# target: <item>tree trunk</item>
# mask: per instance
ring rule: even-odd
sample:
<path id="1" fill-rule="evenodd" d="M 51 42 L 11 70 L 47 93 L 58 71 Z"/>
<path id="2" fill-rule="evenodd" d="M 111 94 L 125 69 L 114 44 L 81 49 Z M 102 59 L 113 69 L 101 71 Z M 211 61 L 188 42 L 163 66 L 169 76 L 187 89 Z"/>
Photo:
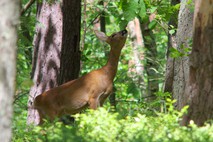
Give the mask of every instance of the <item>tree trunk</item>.
<path id="1" fill-rule="evenodd" d="M 100 31 L 104 32 L 105 34 L 106 32 L 106 23 L 105 16 L 105 12 L 103 11 L 100 16 Z M 105 1 L 101 0 L 99 4 L 103 7 L 104 7 L 104 2 Z"/>
<path id="2" fill-rule="evenodd" d="M 131 21 L 128 23 L 129 35 L 131 39 L 133 48 L 132 58 L 129 62 L 129 68 L 128 73 L 129 75 L 138 86 L 140 88 L 142 88 L 143 84 L 144 84 L 143 79 L 144 66 L 143 66 L 142 62 L 144 59 L 144 52 L 143 54 L 144 43 L 140 26 L 140 22 L 138 18 L 135 18 L 135 19 Z M 143 92 L 142 94 L 144 94 Z"/>
<path id="3" fill-rule="evenodd" d="M 1 16 L 0 25 L 0 109 L 1 107 L 0 116 L 0 141 L 3 142 L 7 142 L 11 141 L 12 136 L 11 127 L 11 122 L 13 111 L 12 102 L 13 104 L 13 98 L 15 90 L 16 65 L 16 59 L 17 37 L 17 26 L 19 22 L 19 11 L 20 2 L 15 0 L 1 0 L 0 3 L 0 18 Z"/>
<path id="4" fill-rule="evenodd" d="M 192 34 L 193 16 L 193 12 L 189 10 L 191 9 L 189 8 L 193 6 L 193 2 L 189 4 L 188 5 L 188 0 L 182 0 L 181 3 L 178 20 L 178 26 L 176 38 L 177 44 L 177 50 L 181 51 L 179 52 L 184 52 L 183 49 L 184 48 L 190 48 L 190 42 L 192 39 Z M 174 71 L 173 86 L 172 91 L 173 99 L 177 100 L 176 104 L 175 104 L 178 109 L 181 109 L 183 106 L 184 94 L 184 90 L 187 86 L 186 85 L 186 81 L 189 75 L 188 56 L 182 56 L 184 57 L 179 57 L 174 59 Z"/>
<path id="5" fill-rule="evenodd" d="M 61 53 L 60 70 L 60 74 L 58 82 L 59 84 L 60 85 L 68 81 L 78 78 L 80 70 L 80 38 L 81 18 L 81 0 L 63 0 L 63 4 L 62 8 L 63 14 L 63 30 L 62 49 Z"/>
<path id="6" fill-rule="evenodd" d="M 60 73 L 58 77 L 58 84 L 60 85 L 69 81 L 75 79 L 79 77 L 80 67 L 80 58 L 81 54 L 80 49 L 80 42 L 81 16 L 81 0 L 63 0 L 62 12 L 63 14 L 63 27 L 62 31 L 63 36 L 62 41 L 62 48 L 60 58 L 61 56 L 60 65 Z M 62 117 L 64 118 L 60 119 L 62 120 L 64 124 L 70 124 L 75 119 L 69 116 Z"/>
<path id="7" fill-rule="evenodd" d="M 144 68 L 146 72 L 148 80 L 147 91 L 147 101 L 151 101 L 155 99 L 156 98 L 154 94 L 156 92 L 159 90 L 158 77 L 158 73 L 154 70 L 158 70 L 158 65 L 156 61 L 157 61 L 157 48 L 155 39 L 155 35 L 154 35 L 152 30 L 148 28 L 148 26 L 149 22 L 145 23 L 142 23 L 141 26 L 142 32 L 145 48 L 145 56 L 146 62 L 144 66 Z"/>
<path id="8" fill-rule="evenodd" d="M 36 26 L 36 33 L 34 39 L 34 53 L 33 62 L 32 77 L 34 84 L 30 91 L 29 105 L 32 106 L 34 98 L 38 95 L 45 91 L 78 77 L 79 72 L 80 68 L 80 53 L 79 49 L 80 35 L 80 14 L 81 16 L 80 3 L 82 3 L 78 0 L 64 0 L 61 8 L 61 3 L 57 1 L 50 3 L 43 1 L 42 3 L 38 3 L 37 10 L 37 18 L 39 22 Z M 39 124 L 39 116 L 36 110 L 31 107 L 29 107 L 28 114 L 28 124 L 30 123 Z"/>
<path id="9" fill-rule="evenodd" d="M 203 125 L 205 121 L 213 119 L 213 31 L 212 33 L 213 25 L 213 0 L 196 0 L 195 7 L 194 21 L 193 32 L 193 43 L 192 52 L 189 58 L 189 75 L 187 81 L 187 86 L 184 93 L 184 101 L 185 101 L 183 105 L 189 105 L 188 114 L 184 116 L 182 123 L 184 125 L 188 124 L 190 120 L 194 120 L 197 125 Z"/>
<path id="10" fill-rule="evenodd" d="M 167 55 L 166 70 L 165 77 L 164 88 L 164 92 L 168 92 L 172 93 L 174 72 L 174 58 L 171 57 L 170 50 L 172 48 L 177 48 L 176 41 L 176 30 L 175 33 L 171 34 L 168 31 L 168 38 Z M 168 24 L 169 27 L 168 28 L 169 31 L 173 29 L 177 29 L 178 17 L 178 11 L 171 15 L 171 16 L 170 20 Z M 172 0 L 171 3 L 172 7 L 173 6 L 177 4 L 180 3 L 180 0 Z"/>
<path id="11" fill-rule="evenodd" d="M 28 112 L 28 124 L 32 123 L 37 124 L 39 123 L 39 116 L 37 111 L 31 107 L 33 103 L 35 97 L 45 91 L 57 86 L 58 85 L 57 81 L 57 77 L 59 73 L 60 61 L 61 44 L 62 36 L 62 16 L 61 7 L 59 2 L 49 3 L 44 1 L 42 2 L 38 2 L 37 5 L 37 18 L 38 22 L 36 26 L 36 33 L 34 37 L 34 52 L 33 59 L 32 72 L 31 76 L 33 80 L 34 84 L 31 88 L 30 93 L 29 99 L 28 106 L 30 106 Z"/>

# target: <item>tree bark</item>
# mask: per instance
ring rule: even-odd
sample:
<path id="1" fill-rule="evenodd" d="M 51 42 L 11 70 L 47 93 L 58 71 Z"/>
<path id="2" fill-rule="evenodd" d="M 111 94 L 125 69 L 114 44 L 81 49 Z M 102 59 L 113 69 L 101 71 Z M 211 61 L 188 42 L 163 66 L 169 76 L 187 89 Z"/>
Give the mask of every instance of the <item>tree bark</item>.
<path id="1" fill-rule="evenodd" d="M 12 119 L 13 109 L 13 98 L 15 90 L 16 65 L 16 59 L 17 37 L 17 26 L 19 22 L 19 10 L 20 2 L 15 0 L 1 0 L 0 3 L 0 18 L 1 16 L 0 25 L 0 109 L 1 107 L 0 116 L 0 141 L 3 142 L 7 142 L 11 141 L 12 135 L 11 123 Z"/>
<path id="2" fill-rule="evenodd" d="M 129 75 L 138 86 L 138 87 L 142 88 L 143 84 L 144 84 L 143 77 L 144 67 L 142 63 L 142 62 L 144 59 L 144 52 L 143 54 L 144 43 L 142 34 L 140 26 L 140 22 L 138 18 L 135 18 L 135 19 L 131 21 L 128 23 L 129 35 L 131 39 L 133 48 L 132 58 L 129 62 L 129 68 L 128 73 Z"/>
<path id="3" fill-rule="evenodd" d="M 193 43 L 192 52 L 189 58 L 189 74 L 187 82 L 187 86 L 184 93 L 184 105 L 189 105 L 188 114 L 183 117 L 182 125 L 187 125 L 191 119 L 198 125 L 203 125 L 205 121 L 213 119 L 213 31 L 212 33 L 213 25 L 213 0 L 196 0 L 195 3 L 194 25 L 193 28 Z"/>
<path id="4" fill-rule="evenodd" d="M 35 97 L 45 91 L 78 77 L 79 72 L 80 68 L 80 53 L 79 49 L 80 35 L 80 17 L 81 13 L 80 6 L 81 1 L 77 0 L 64 0 L 62 4 L 58 0 L 51 3 L 44 1 L 37 4 L 37 18 L 39 22 L 36 26 L 36 33 L 34 39 L 34 52 L 32 73 L 32 77 L 34 84 L 31 88 L 30 92 L 29 101 L 28 105 L 30 106 L 28 112 L 28 124 L 33 123 L 38 124 L 40 119 L 37 111 L 31 107 Z"/>
<path id="5" fill-rule="evenodd" d="M 39 123 L 39 117 L 38 112 L 34 109 L 32 107 L 33 102 L 35 97 L 45 91 L 57 86 L 58 85 L 57 81 L 57 77 L 59 73 L 60 61 L 61 44 L 62 36 L 62 14 L 60 4 L 59 2 L 55 2 L 50 4 L 48 2 L 42 1 L 44 2 L 38 2 L 37 5 L 37 18 L 38 22 L 36 26 L 36 33 L 34 37 L 34 52 L 33 59 L 32 72 L 31 76 L 33 80 L 34 84 L 31 88 L 30 93 L 28 105 L 29 106 L 28 115 L 28 121 L 27 119 L 28 124 L 32 123 L 37 124 Z"/>
<path id="6" fill-rule="evenodd" d="M 166 68 L 165 77 L 164 88 L 164 92 L 168 92 L 172 93 L 174 72 L 174 58 L 171 57 L 170 53 L 170 49 L 173 48 L 177 48 L 176 39 L 176 30 L 175 33 L 171 34 L 168 32 L 168 38 L 167 55 Z M 171 29 L 177 29 L 178 17 L 178 11 L 174 13 L 171 16 L 170 20 L 168 24 L 169 27 L 168 27 L 169 32 Z M 171 3 L 172 7 L 173 6 L 177 4 L 180 3 L 180 0 L 172 0 Z"/>
<path id="7" fill-rule="evenodd" d="M 60 85 L 68 81 L 78 78 L 80 70 L 80 38 L 81 18 L 81 0 L 63 0 L 63 4 L 62 8 L 63 14 L 63 30 L 62 47 L 60 65 L 60 74 L 58 82 L 59 86 Z"/>
<path id="8" fill-rule="evenodd" d="M 185 52 L 181 49 L 184 48 L 190 48 L 190 42 L 192 39 L 192 33 L 193 17 L 193 13 L 194 12 L 190 11 L 190 7 L 193 7 L 193 2 L 190 4 L 186 3 L 189 1 L 187 0 L 182 0 L 181 3 L 178 20 L 178 26 L 176 38 L 177 44 L 177 50 L 181 51 L 179 52 Z M 184 90 L 187 86 L 186 87 L 186 82 L 189 75 L 189 67 L 188 62 L 189 57 L 187 56 L 183 56 L 185 57 L 179 57 L 174 59 L 174 76 L 173 80 L 172 93 L 173 99 L 177 100 L 176 104 L 174 105 L 179 109 L 181 109 L 183 107 L 184 95 Z"/>

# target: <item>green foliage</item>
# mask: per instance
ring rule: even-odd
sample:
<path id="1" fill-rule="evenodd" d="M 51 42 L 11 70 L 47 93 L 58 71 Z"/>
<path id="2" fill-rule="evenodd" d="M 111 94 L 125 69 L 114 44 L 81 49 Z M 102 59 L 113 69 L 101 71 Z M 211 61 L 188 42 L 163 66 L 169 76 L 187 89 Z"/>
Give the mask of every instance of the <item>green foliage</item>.
<path id="1" fill-rule="evenodd" d="M 153 21 L 150 22 L 148 26 L 149 29 L 152 30 L 154 29 L 157 24 L 157 22 L 153 20 Z"/>
<path id="2" fill-rule="evenodd" d="M 171 52 L 170 56 L 173 58 L 176 58 L 181 57 L 188 56 L 191 51 L 191 48 L 187 47 L 186 48 L 183 44 L 181 45 L 179 50 L 175 48 L 170 48 L 170 54 Z"/>
<path id="3" fill-rule="evenodd" d="M 157 141 L 166 142 L 174 142 L 178 141 L 185 142 L 191 142 L 198 141 L 200 142 L 213 141 L 213 125 L 210 123 L 202 127 L 197 127 L 191 120 L 190 127 L 180 126 L 179 121 L 181 120 L 181 116 L 186 112 L 186 108 L 179 112 L 173 109 L 173 104 L 172 106 L 171 101 L 168 105 L 168 113 L 156 113 L 156 117 L 150 116 L 145 115 L 147 114 L 139 113 L 135 117 L 128 116 L 123 118 L 119 117 L 119 113 L 111 113 L 106 110 L 107 109 L 101 108 L 95 111 L 91 110 L 81 114 L 75 115 L 76 120 L 74 124 L 70 125 L 64 125 L 60 122 L 46 123 L 42 126 L 20 126 L 17 128 L 21 128 L 22 131 L 14 134 L 12 141 L 17 142 L 27 141 L 36 142 L 50 141 L 51 142 L 67 142 L 71 141 L 84 142 L 110 142 L 114 141 L 119 142 L 142 142 L 159 142 Z"/>
<path id="4" fill-rule="evenodd" d="M 82 74 L 88 73 L 91 70 L 99 68 L 105 64 L 108 53 L 109 48 L 107 44 L 98 41 L 94 35 L 91 25 L 91 21 L 94 21 L 95 18 L 103 12 L 105 12 L 106 24 L 106 33 L 109 35 L 114 32 L 125 28 L 128 22 L 132 20 L 137 16 L 140 20 L 141 24 L 148 23 L 148 28 L 153 31 L 156 41 L 158 54 L 157 60 L 153 61 L 159 65 L 159 69 L 154 69 L 160 76 L 154 80 L 158 80 L 160 88 L 162 88 L 163 79 L 165 67 L 165 57 L 167 45 L 167 33 L 166 26 L 170 18 L 179 8 L 179 4 L 172 6 L 170 5 L 170 1 L 166 0 L 159 1 L 139 0 L 121 0 L 117 1 L 113 0 L 109 1 L 108 0 L 104 0 L 106 4 L 105 6 L 100 5 L 98 0 L 93 3 L 87 3 L 87 17 L 86 21 L 87 25 L 87 30 L 85 42 L 85 46 L 82 57 L 83 63 Z M 137 87 L 140 85 L 132 85 L 132 78 L 125 77 L 129 69 L 128 62 L 131 58 L 132 48 L 131 43 L 132 42 L 128 40 L 125 47 L 122 51 L 122 54 L 120 59 L 121 63 L 118 69 L 117 78 L 115 81 L 115 85 L 117 89 L 118 94 L 118 98 L 124 97 L 129 98 L 138 98 L 141 94 L 134 95 L 134 97 L 131 96 L 132 93 L 128 90 L 136 90 L 131 88 L 128 86 L 136 87 L 141 90 L 140 93 L 147 88 Z M 153 14 L 155 18 L 151 21 L 149 21 L 149 16 Z M 143 79 L 146 85 L 147 76 L 148 75 L 144 74 Z M 173 28 L 170 32 L 175 32 Z M 140 62 L 145 63 L 145 60 Z"/>
<path id="5" fill-rule="evenodd" d="M 16 89 L 18 92 L 23 91 L 28 91 L 30 87 L 32 84 L 32 82 L 30 78 L 30 71 L 32 64 L 32 46 L 34 33 L 35 29 L 36 18 L 36 9 L 33 5 L 25 14 L 26 15 L 21 16 L 20 26 L 18 30 L 18 41 L 17 60 L 17 74 L 16 81 L 17 87 Z M 22 2 L 22 6 L 23 6 L 28 2 L 27 0 L 23 0 Z"/>
<path id="6" fill-rule="evenodd" d="M 194 12 L 195 4 L 193 1 L 194 0 L 190 0 L 186 1 L 186 5 L 188 9 L 189 7 L 190 12 Z"/>
<path id="7" fill-rule="evenodd" d="M 146 6 L 144 2 L 144 0 L 139 0 L 139 15 L 142 20 L 146 20 L 147 18 L 146 10 Z"/>

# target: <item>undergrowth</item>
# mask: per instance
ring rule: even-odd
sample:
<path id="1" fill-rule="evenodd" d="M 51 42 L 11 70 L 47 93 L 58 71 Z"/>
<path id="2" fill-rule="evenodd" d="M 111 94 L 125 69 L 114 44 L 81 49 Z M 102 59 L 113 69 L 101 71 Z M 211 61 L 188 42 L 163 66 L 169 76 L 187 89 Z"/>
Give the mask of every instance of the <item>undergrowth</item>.
<path id="1" fill-rule="evenodd" d="M 175 110 L 172 104 L 175 101 L 167 100 L 168 107 L 168 111 L 165 113 L 155 112 L 155 115 L 151 116 L 141 112 L 135 113 L 137 114 L 133 116 L 125 115 L 127 116 L 122 116 L 118 113 L 111 112 L 105 108 L 100 108 L 96 111 L 88 110 L 81 114 L 74 115 L 75 119 L 74 123 L 70 125 L 65 125 L 59 121 L 55 121 L 54 123 L 47 122 L 41 126 L 26 125 L 26 118 L 27 112 L 22 110 L 16 111 L 13 122 L 13 137 L 12 141 L 17 142 L 72 142 L 72 141 L 79 142 L 196 142 L 209 142 L 213 141 L 213 127 L 212 123 L 206 123 L 206 125 L 202 127 L 198 127 L 191 121 L 189 127 L 181 126 L 180 127 L 179 123 L 183 114 L 187 111 L 187 106 L 180 111 Z"/>

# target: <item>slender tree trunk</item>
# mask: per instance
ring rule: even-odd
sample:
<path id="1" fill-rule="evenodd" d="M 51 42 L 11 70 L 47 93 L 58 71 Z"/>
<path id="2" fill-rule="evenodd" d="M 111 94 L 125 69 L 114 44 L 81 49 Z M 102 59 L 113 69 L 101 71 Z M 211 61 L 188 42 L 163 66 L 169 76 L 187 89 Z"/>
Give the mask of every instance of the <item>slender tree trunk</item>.
<path id="1" fill-rule="evenodd" d="M 103 11 L 100 16 L 100 30 L 105 33 L 106 33 L 106 23 L 105 16 L 105 12 Z M 104 6 L 104 1 L 100 1 L 100 4 L 103 8 Z"/>
<path id="2" fill-rule="evenodd" d="M 39 118 L 38 112 L 34 109 L 32 108 L 33 102 L 35 97 L 39 95 L 43 92 L 57 86 L 58 85 L 57 81 L 57 77 L 59 73 L 60 61 L 61 44 L 62 36 L 62 16 L 61 7 L 59 2 L 54 2 L 50 4 L 48 2 L 44 1 L 42 2 L 38 2 L 37 5 L 37 18 L 38 22 L 36 26 L 36 33 L 34 37 L 34 50 L 33 61 L 32 72 L 31 76 L 33 80 L 34 84 L 31 88 L 30 93 L 29 99 L 28 106 L 30 106 L 28 112 L 28 119 L 27 121 L 29 125 L 31 123 L 38 124 L 40 119 Z"/>
<path id="3" fill-rule="evenodd" d="M 194 25 L 193 28 L 193 43 L 192 52 L 189 58 L 189 75 L 187 79 L 187 87 L 185 88 L 184 97 L 183 101 L 184 101 L 183 105 L 189 105 L 188 114 L 184 116 L 182 123 L 184 125 L 188 124 L 190 120 L 194 120 L 197 125 L 203 125 L 205 121 L 213 119 L 213 31 L 212 33 L 213 25 L 213 0 L 196 0 L 195 3 Z"/>
<path id="4" fill-rule="evenodd" d="M 140 26 L 140 22 L 138 18 L 135 18 L 135 19 L 131 21 L 128 23 L 129 35 L 131 39 L 133 48 L 132 57 L 132 58 L 129 62 L 129 68 L 128 73 L 129 75 L 138 86 L 138 87 L 142 88 L 143 84 L 144 84 L 143 79 L 144 66 L 143 66 L 142 62 L 144 59 L 144 52 L 143 54 L 144 43 Z"/>
<path id="5" fill-rule="evenodd" d="M 193 12 L 189 9 L 193 7 L 193 1 L 192 3 L 188 3 L 188 0 L 182 0 L 181 3 L 178 20 L 178 26 L 176 38 L 177 44 L 177 50 L 181 51 L 179 52 L 184 52 L 183 49 L 186 48 L 190 48 L 190 42 L 192 39 L 192 34 L 193 16 Z M 186 82 L 189 75 L 189 59 L 188 55 L 183 57 L 179 57 L 174 59 L 174 71 L 173 86 L 172 91 L 173 99 L 177 100 L 176 105 L 178 109 L 181 109 L 183 106 L 184 94 L 184 90 L 187 86 L 186 87 Z"/>
<path id="6" fill-rule="evenodd" d="M 1 0 L 0 3 L 0 18 L 1 16 L 0 25 L 0 109 L 1 107 L 0 115 L 0 141 L 3 142 L 10 142 L 12 137 L 11 121 L 13 112 L 13 98 L 15 90 L 16 65 L 16 59 L 17 37 L 17 26 L 19 22 L 19 16 L 20 8 L 19 10 L 20 2 L 21 1 L 11 0 Z"/>
<path id="7" fill-rule="evenodd" d="M 154 35 L 152 30 L 148 28 L 148 26 L 149 22 L 145 23 L 142 23 L 141 26 L 142 32 L 145 48 L 146 49 L 145 54 L 146 62 L 144 67 L 147 74 L 148 81 L 147 90 L 147 96 L 149 101 L 154 100 L 156 98 L 154 94 L 156 92 L 159 90 L 158 77 L 158 73 L 154 70 L 158 70 L 158 65 L 156 61 L 157 61 L 157 48 L 155 39 L 155 35 Z"/>
<path id="8" fill-rule="evenodd" d="M 172 93 L 173 84 L 174 74 L 174 58 L 171 57 L 170 53 L 170 49 L 173 48 L 177 48 L 176 39 L 176 30 L 175 32 L 171 34 L 168 31 L 168 38 L 167 55 L 166 70 L 165 77 L 164 88 L 164 92 L 168 92 Z M 178 17 L 178 12 L 180 11 L 178 11 L 171 15 L 171 16 L 170 20 L 168 24 L 169 27 L 168 28 L 169 31 L 173 29 L 177 29 Z M 180 3 L 180 0 L 172 0 L 171 3 L 172 7 L 173 6 L 177 4 Z"/>

